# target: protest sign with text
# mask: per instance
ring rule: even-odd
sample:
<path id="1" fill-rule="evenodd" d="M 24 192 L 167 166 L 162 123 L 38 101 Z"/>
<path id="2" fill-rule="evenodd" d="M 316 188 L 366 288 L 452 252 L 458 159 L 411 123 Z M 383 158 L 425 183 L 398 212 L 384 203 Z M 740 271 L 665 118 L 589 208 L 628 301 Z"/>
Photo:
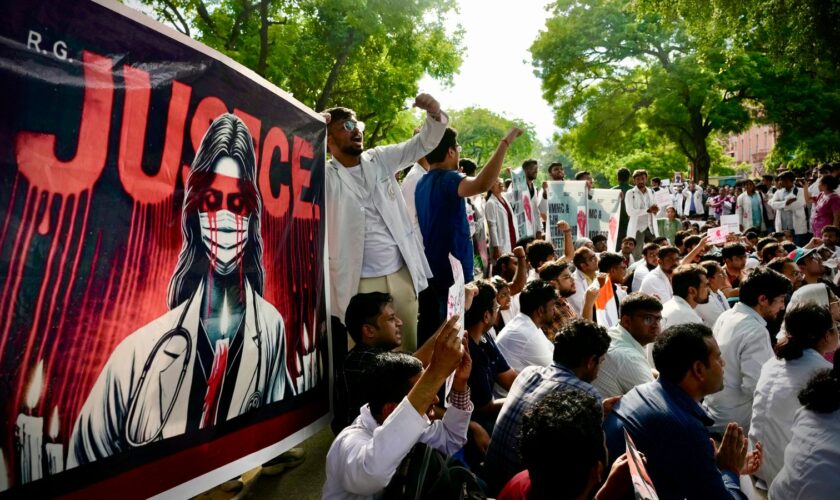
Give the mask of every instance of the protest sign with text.
<path id="1" fill-rule="evenodd" d="M 571 229 L 571 233 L 575 239 L 586 236 L 587 212 L 588 202 L 586 181 L 549 181 L 548 186 L 548 220 L 547 229 L 549 237 L 555 248 L 555 252 L 562 253 L 564 247 L 563 234 L 557 231 L 556 224 L 562 220 L 567 222 Z"/>
<path id="2" fill-rule="evenodd" d="M 595 235 L 601 234 L 607 237 L 607 248 L 616 248 L 621 204 L 621 199 L 622 191 L 615 189 L 592 189 L 592 198 L 588 204 L 588 236 L 591 240 Z"/>

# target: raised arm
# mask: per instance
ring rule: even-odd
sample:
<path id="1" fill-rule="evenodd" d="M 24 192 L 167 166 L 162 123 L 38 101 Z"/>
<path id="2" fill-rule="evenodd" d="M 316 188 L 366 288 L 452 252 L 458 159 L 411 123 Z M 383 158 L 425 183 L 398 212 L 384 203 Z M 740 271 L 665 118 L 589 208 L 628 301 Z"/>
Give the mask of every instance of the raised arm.
<path id="1" fill-rule="evenodd" d="M 458 188 L 458 195 L 461 197 L 468 197 L 487 192 L 492 186 L 498 177 L 508 148 L 522 133 L 521 129 L 514 126 L 500 142 L 491 158 L 476 177 L 468 177 L 462 180 Z"/>
<path id="2" fill-rule="evenodd" d="M 526 285 L 528 272 L 528 265 L 524 249 L 521 247 L 515 247 L 513 252 L 517 259 L 517 270 L 513 282 L 510 286 L 510 290 L 511 296 L 515 295 L 521 292 L 525 285 Z"/>

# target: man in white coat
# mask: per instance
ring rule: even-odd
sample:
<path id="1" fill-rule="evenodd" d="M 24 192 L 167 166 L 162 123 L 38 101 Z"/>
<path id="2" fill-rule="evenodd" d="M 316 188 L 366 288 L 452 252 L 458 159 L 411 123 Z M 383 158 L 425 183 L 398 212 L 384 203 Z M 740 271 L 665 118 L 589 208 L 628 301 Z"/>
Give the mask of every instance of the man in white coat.
<path id="1" fill-rule="evenodd" d="M 329 117 L 327 143 L 332 158 L 326 164 L 326 202 L 332 315 L 342 324 L 349 299 L 358 293 L 377 291 L 392 294 L 397 315 L 404 320 L 403 335 L 403 348 L 410 353 L 417 348 L 416 323 L 418 308 L 418 294 L 427 287 L 431 272 L 423 250 L 420 236 L 415 234 L 414 222 L 410 218 L 399 186 L 394 175 L 399 169 L 423 157 L 438 145 L 448 123 L 448 116 L 441 111 L 439 103 L 428 94 L 418 94 L 413 105 L 427 112 L 427 117 L 418 134 L 402 144 L 363 149 L 363 123 L 358 121 L 354 111 L 346 108 L 332 108 L 324 113 Z"/>
<path id="2" fill-rule="evenodd" d="M 406 175 L 401 185 L 401 189 L 409 218 L 414 225 L 415 235 L 419 237 L 422 245 L 422 239 L 416 212 L 415 201 L 415 191 L 417 184 L 422 177 L 426 174 L 429 169 L 429 165 L 425 158 L 421 158 L 415 162 Z"/>
<path id="3" fill-rule="evenodd" d="M 801 248 L 808 243 L 808 222 L 805 210 L 806 203 L 804 193 L 807 186 L 800 188 L 794 185 L 795 177 L 793 173 L 788 171 L 781 174 L 777 177 L 781 189 L 777 189 L 770 201 L 770 205 L 776 210 L 775 231 L 780 232 L 791 229 L 794 233 L 794 243 Z"/>
<path id="4" fill-rule="evenodd" d="M 713 328 L 714 336 L 719 345 L 726 368 L 724 372 L 724 387 L 722 391 L 706 396 L 704 405 L 719 428 L 735 421 L 747 433 L 750 427 L 754 394 L 763 364 L 774 356 L 766 323 L 777 319 L 784 311 L 786 295 L 791 291 L 790 281 L 782 275 L 768 268 L 759 267 L 744 279 L 740 289 L 740 302 L 719 317 Z"/>
<path id="5" fill-rule="evenodd" d="M 688 184 L 688 187 L 682 191 L 683 199 L 683 206 L 682 215 L 689 217 L 691 217 L 704 214 L 703 190 L 695 185 L 695 183 L 692 179 Z"/>
<path id="6" fill-rule="evenodd" d="M 647 172 L 640 169 L 633 172 L 634 188 L 625 193 L 625 206 L 628 217 L 627 235 L 635 237 L 636 243 L 633 253 L 635 261 L 641 258 L 643 245 L 650 242 L 658 235 L 658 229 L 655 218 L 660 209 L 655 202 L 653 191 L 646 188 Z"/>
<path id="7" fill-rule="evenodd" d="M 703 323 L 702 319 L 695 310 L 698 305 L 709 303 L 709 292 L 708 279 L 704 268 L 695 264 L 677 266 L 672 275 L 673 298 L 664 303 L 662 313 L 662 329 L 681 324 L 692 323 Z"/>
<path id="8" fill-rule="evenodd" d="M 736 201 L 736 215 L 738 215 L 739 224 L 742 232 L 744 232 L 751 228 L 759 228 L 762 232 L 766 230 L 765 218 L 764 201 L 762 193 L 756 190 L 754 182 L 749 179 L 743 182 L 744 191 L 738 197 Z"/>

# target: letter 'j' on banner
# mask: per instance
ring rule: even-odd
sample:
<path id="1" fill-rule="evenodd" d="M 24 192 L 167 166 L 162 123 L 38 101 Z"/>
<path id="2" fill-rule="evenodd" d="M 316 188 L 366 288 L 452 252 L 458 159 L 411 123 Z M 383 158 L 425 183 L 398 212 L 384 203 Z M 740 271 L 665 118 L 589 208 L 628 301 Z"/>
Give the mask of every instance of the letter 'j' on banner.
<path id="1" fill-rule="evenodd" d="M 547 233 L 555 247 L 555 252 L 562 255 L 564 247 L 563 234 L 557 231 L 556 225 L 561 220 L 567 222 L 575 239 L 582 237 L 587 237 L 588 213 L 588 200 L 585 181 L 548 181 L 548 214 Z"/>
<path id="2" fill-rule="evenodd" d="M 71 496 L 96 498 L 165 496 L 187 498 L 271 459 L 325 425 L 329 412 L 329 362 L 327 344 L 323 225 L 325 136 L 323 118 L 246 68 L 118 3 L 78 0 L 2 2 L 0 32 L 0 85 L 4 112 L 0 135 L 0 299 L 0 395 L 6 411 L 0 418 L 0 487 L 19 497 Z"/>

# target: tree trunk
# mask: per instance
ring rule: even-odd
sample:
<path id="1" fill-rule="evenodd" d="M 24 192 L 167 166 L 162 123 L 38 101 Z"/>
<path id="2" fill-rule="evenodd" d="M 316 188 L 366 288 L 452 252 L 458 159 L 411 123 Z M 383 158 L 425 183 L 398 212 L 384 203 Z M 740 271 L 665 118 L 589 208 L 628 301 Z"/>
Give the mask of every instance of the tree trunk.
<path id="1" fill-rule="evenodd" d="M 260 22 L 260 43 L 259 56 L 256 71 L 258 75 L 265 77 L 267 65 L 268 39 L 268 29 L 269 25 L 268 12 L 268 8 L 270 0 L 260 0 L 259 8 Z"/>
<path id="2" fill-rule="evenodd" d="M 351 29 L 348 34 L 347 39 L 331 69 L 321 93 L 316 103 L 315 110 L 320 111 L 324 110 L 331 96 L 332 91 L 334 87 L 341 70 L 346 63 L 354 47 L 354 39 L 355 31 Z"/>
<path id="3" fill-rule="evenodd" d="M 693 143 L 696 154 L 693 163 L 695 181 L 704 180 L 702 181 L 708 186 L 708 180 L 711 163 L 711 159 L 708 150 L 706 141 L 708 136 L 703 135 L 702 137 L 696 136 Z"/>

